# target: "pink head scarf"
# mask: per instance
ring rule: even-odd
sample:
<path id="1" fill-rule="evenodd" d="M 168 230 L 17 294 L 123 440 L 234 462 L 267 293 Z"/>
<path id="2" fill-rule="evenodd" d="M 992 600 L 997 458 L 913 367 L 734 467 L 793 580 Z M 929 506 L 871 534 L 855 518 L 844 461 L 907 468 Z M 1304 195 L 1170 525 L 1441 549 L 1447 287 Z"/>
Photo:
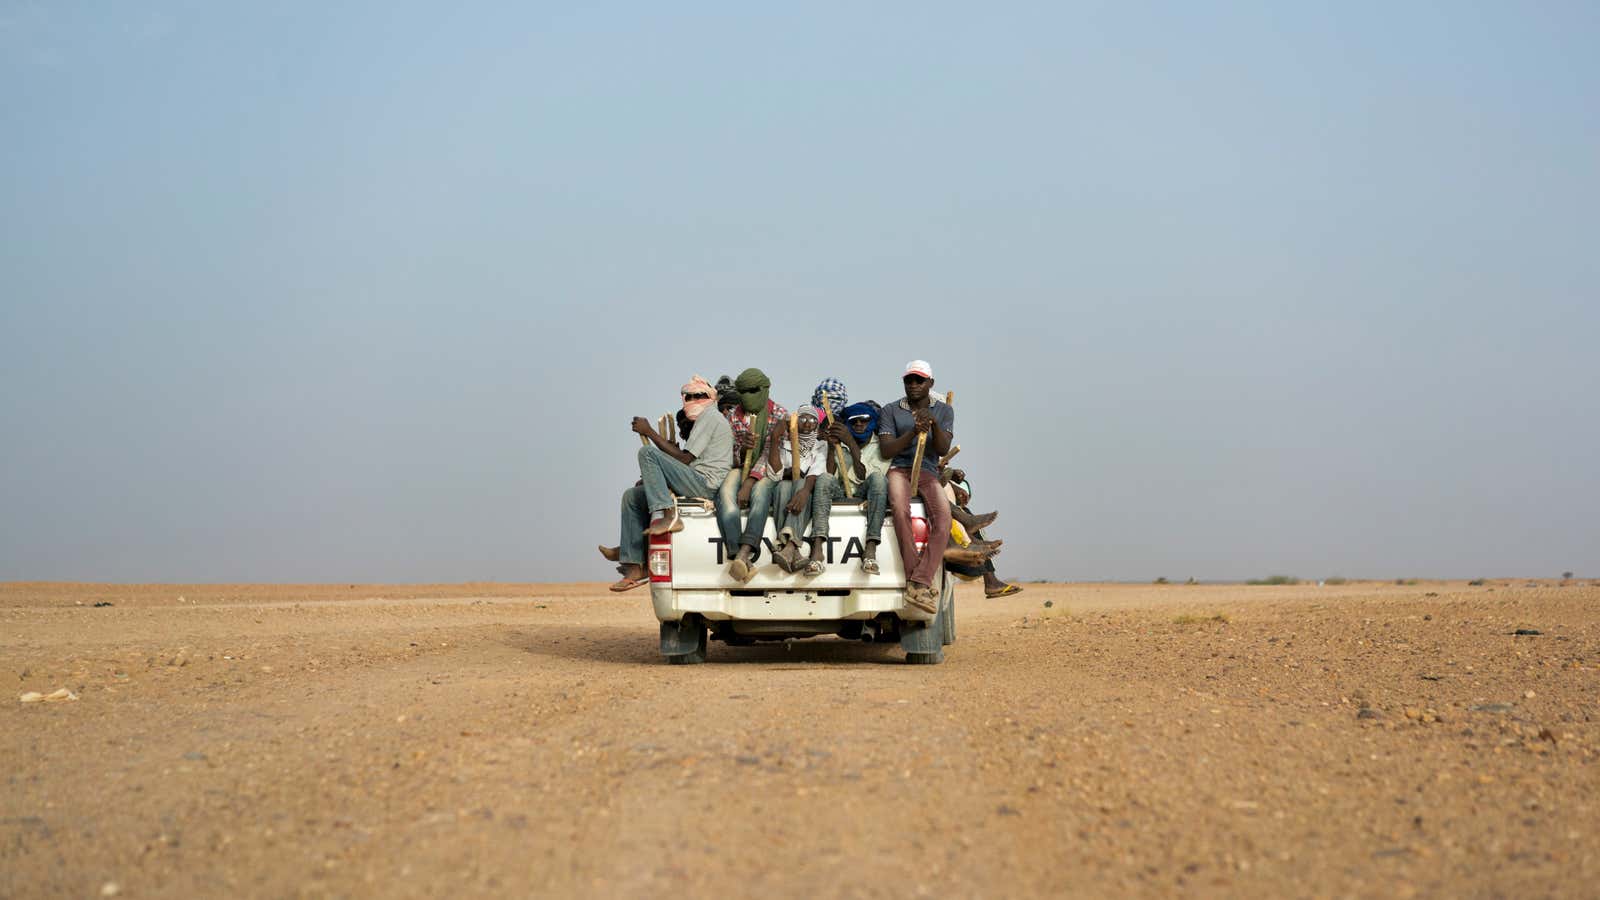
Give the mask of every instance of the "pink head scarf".
<path id="1" fill-rule="evenodd" d="M 682 408 L 687 418 L 693 422 L 706 409 L 715 404 L 717 395 L 715 389 L 701 376 L 696 374 L 680 390 L 680 395 L 697 394 L 705 394 L 708 399 L 700 400 L 684 400 Z"/>

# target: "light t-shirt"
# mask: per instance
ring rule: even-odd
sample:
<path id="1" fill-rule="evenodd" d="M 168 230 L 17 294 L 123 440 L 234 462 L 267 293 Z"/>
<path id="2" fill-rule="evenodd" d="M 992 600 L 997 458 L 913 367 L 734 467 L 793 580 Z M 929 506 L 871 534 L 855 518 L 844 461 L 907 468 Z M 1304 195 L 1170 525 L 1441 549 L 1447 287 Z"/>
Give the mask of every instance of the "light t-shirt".
<path id="1" fill-rule="evenodd" d="M 883 458 L 879 450 L 878 436 L 875 432 L 860 449 L 861 461 L 868 477 L 875 473 L 886 476 L 892 461 Z M 852 470 L 852 479 L 854 475 Z"/>
<path id="2" fill-rule="evenodd" d="M 810 452 L 801 454 L 801 478 L 812 476 L 820 476 L 826 473 L 826 454 L 828 446 L 826 442 L 819 439 L 814 444 Z M 777 474 L 780 478 L 791 469 L 791 452 L 786 436 L 778 447 L 778 455 L 781 466 Z"/>
<path id="3" fill-rule="evenodd" d="M 734 441 L 731 428 L 727 420 L 710 409 L 695 420 L 684 449 L 696 458 L 689 465 L 705 482 L 710 489 L 715 490 L 720 487 L 732 465 Z"/>

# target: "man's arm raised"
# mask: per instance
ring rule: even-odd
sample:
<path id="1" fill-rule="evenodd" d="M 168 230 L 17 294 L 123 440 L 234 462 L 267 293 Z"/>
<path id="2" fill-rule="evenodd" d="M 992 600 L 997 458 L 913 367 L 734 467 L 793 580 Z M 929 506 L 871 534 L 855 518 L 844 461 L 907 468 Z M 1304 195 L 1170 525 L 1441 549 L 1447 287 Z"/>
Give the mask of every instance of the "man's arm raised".
<path id="1" fill-rule="evenodd" d="M 633 417 L 632 430 L 648 440 L 663 453 L 685 464 L 694 462 L 695 456 L 680 448 L 674 443 L 668 441 L 651 426 L 648 420 L 643 417 Z"/>

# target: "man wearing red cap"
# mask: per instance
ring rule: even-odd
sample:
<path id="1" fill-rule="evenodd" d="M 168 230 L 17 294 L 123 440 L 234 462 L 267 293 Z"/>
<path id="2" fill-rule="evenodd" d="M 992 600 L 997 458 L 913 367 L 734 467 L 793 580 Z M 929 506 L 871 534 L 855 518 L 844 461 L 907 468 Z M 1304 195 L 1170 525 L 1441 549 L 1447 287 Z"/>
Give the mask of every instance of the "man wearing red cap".
<path id="1" fill-rule="evenodd" d="M 936 612 L 938 593 L 932 588 L 949 539 L 952 514 L 938 478 L 938 461 L 950 448 L 953 431 L 954 415 L 951 406 L 930 396 L 934 382 L 931 364 L 915 359 L 906 365 L 903 381 L 906 396 L 882 408 L 879 415 L 880 453 L 892 463 L 887 477 L 889 506 L 908 582 L 906 602 L 929 613 Z M 928 519 L 929 533 L 925 550 L 919 555 L 916 550 L 910 520 L 911 478 L 916 478 Z M 928 435 L 919 471 L 912 473 L 917 434 Z"/>

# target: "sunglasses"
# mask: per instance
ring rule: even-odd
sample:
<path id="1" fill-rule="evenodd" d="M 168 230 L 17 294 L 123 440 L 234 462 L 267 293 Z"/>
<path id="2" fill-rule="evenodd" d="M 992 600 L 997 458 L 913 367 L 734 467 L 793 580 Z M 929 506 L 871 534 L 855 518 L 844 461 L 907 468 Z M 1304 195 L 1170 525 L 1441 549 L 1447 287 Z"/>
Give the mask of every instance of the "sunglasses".
<path id="1" fill-rule="evenodd" d="M 682 395 L 684 400 L 688 401 L 697 400 L 703 400 L 710 399 L 710 395 L 705 393 L 686 393 Z"/>

